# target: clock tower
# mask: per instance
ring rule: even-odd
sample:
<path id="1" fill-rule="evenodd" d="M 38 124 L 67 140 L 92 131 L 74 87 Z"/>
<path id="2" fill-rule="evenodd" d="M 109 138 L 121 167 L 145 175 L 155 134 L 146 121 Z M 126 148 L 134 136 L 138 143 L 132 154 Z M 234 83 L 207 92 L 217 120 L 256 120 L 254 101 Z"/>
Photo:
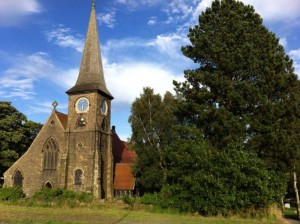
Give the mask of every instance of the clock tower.
<path id="1" fill-rule="evenodd" d="M 65 188 L 76 191 L 93 193 L 96 197 L 108 199 L 112 198 L 113 184 L 113 164 L 111 127 L 111 101 L 113 97 L 107 89 L 104 77 L 97 25 L 95 7 L 95 3 L 93 3 L 80 69 L 76 84 L 66 92 L 69 97 L 68 109 L 69 109 L 66 131 L 66 151 L 62 158 L 61 167 L 65 167 L 65 171 L 61 175 L 61 182 L 65 183 Z"/>

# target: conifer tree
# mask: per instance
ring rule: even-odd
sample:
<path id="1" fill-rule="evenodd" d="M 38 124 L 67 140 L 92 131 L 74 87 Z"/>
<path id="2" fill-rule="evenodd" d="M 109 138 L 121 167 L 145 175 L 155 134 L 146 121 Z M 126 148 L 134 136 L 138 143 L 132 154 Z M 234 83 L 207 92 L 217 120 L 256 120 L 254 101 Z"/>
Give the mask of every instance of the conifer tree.
<path id="1" fill-rule="evenodd" d="M 215 0 L 210 7 L 199 16 L 199 24 L 190 29 L 189 36 L 191 45 L 182 48 L 183 53 L 200 65 L 197 69 L 185 71 L 186 82 L 182 83 L 175 83 L 177 92 L 185 99 L 186 105 L 182 110 L 183 117 L 189 122 L 194 123 L 203 131 L 205 138 L 220 149 L 224 148 L 233 141 L 240 141 L 247 144 L 249 148 L 255 149 L 261 155 L 268 156 L 277 147 L 273 144 L 279 136 L 284 134 L 283 129 L 287 128 L 288 117 L 293 116 L 294 122 L 298 122 L 299 106 L 299 82 L 292 66 L 292 61 L 285 53 L 283 48 L 279 43 L 279 39 L 262 24 L 262 19 L 254 10 L 253 6 L 246 6 L 242 3 L 234 0 Z"/>
<path id="2" fill-rule="evenodd" d="M 182 118 L 186 123 L 195 124 L 202 130 L 204 138 L 219 150 L 224 149 L 234 141 L 244 145 L 245 149 L 256 152 L 259 156 L 274 164 L 274 168 L 287 171 L 292 171 L 300 157 L 300 137 L 299 82 L 295 74 L 292 61 L 285 53 L 284 49 L 279 43 L 279 39 L 263 25 L 263 20 L 255 11 L 252 6 L 247 6 L 237 0 L 215 0 L 210 7 L 199 16 L 199 24 L 189 30 L 190 45 L 182 48 L 184 55 L 190 58 L 200 66 L 196 69 L 185 71 L 186 82 L 180 83 L 174 82 L 177 92 L 184 100 L 185 106 L 181 107 Z"/>

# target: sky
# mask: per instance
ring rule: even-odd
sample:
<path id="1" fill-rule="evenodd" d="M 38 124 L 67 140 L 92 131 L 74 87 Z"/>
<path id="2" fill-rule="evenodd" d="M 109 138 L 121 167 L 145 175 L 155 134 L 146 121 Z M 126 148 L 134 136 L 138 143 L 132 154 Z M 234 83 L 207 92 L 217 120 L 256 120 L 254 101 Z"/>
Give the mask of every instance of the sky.
<path id="1" fill-rule="evenodd" d="M 57 110 L 64 113 L 68 113 L 68 97 L 65 92 L 75 84 L 78 75 L 88 22 L 91 10 L 92 0 L 0 0 L 0 101 L 8 101 L 29 119 L 36 122 L 45 123 L 53 108 L 52 103 L 57 100 L 58 104 Z M 188 29 L 196 25 L 201 12 L 211 5 L 212 0 L 96 0 L 96 9 L 105 79 L 109 90 L 115 98 L 112 103 L 112 120 L 111 124 L 116 126 L 116 130 L 122 140 L 126 140 L 131 134 L 131 128 L 128 122 L 131 104 L 142 93 L 143 87 L 150 87 L 162 95 L 167 91 L 174 92 L 172 80 L 184 81 L 183 71 L 197 66 L 189 59 L 183 56 L 181 52 L 181 47 L 189 44 Z M 264 25 L 280 39 L 280 44 L 285 48 L 285 52 L 294 60 L 295 73 L 300 76 L 300 0 L 240 0 L 246 4 L 251 4 L 264 20 Z"/>

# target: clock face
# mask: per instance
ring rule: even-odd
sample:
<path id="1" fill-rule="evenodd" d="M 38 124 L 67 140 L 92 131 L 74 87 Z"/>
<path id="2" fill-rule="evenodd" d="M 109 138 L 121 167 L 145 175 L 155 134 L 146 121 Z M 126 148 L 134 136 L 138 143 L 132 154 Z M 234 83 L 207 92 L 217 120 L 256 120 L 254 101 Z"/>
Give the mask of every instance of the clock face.
<path id="1" fill-rule="evenodd" d="M 106 115 L 108 107 L 107 104 L 106 100 L 102 100 L 100 105 L 101 111 L 102 114 Z"/>
<path id="2" fill-rule="evenodd" d="M 89 106 L 89 102 L 87 98 L 81 97 L 83 98 L 79 98 L 77 101 L 76 106 L 78 112 L 86 112 L 88 110 Z"/>

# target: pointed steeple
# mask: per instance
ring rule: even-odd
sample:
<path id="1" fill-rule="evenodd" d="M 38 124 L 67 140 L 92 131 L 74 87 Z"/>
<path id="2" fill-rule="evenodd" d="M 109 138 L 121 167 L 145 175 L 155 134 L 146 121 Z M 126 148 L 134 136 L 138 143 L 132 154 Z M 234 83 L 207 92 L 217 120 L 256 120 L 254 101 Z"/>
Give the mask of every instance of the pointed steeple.
<path id="1" fill-rule="evenodd" d="M 67 91 L 68 94 L 83 92 L 99 91 L 107 96 L 108 98 L 113 99 L 113 97 L 108 90 L 106 86 L 102 64 L 102 60 L 101 56 L 99 38 L 97 24 L 95 8 L 95 2 L 93 1 L 89 24 L 83 53 L 80 69 L 77 81 L 74 87 Z"/>

